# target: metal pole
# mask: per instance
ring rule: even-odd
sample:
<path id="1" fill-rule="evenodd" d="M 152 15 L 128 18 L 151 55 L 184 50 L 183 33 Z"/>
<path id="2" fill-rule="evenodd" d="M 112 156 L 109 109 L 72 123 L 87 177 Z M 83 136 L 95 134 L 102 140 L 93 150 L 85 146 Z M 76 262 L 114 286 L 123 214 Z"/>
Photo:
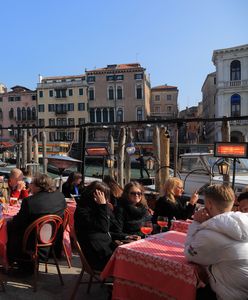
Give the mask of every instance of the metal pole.
<path id="1" fill-rule="evenodd" d="M 232 186 L 233 191 L 235 188 L 235 183 L 236 169 L 236 160 L 238 159 L 234 158 L 233 161 L 233 171 Z"/>
<path id="2" fill-rule="evenodd" d="M 32 135 L 30 130 L 28 130 L 27 133 L 27 162 L 28 164 L 32 163 Z M 33 175 L 32 173 L 33 169 L 32 171 L 32 165 L 28 165 L 27 168 L 28 172 L 32 175 Z"/>
<path id="3" fill-rule="evenodd" d="M 230 142 L 230 125 L 229 121 L 226 121 L 225 118 L 222 122 L 221 132 L 222 134 L 222 142 Z M 227 175 L 223 175 L 223 184 L 225 185 L 229 185 L 230 181 L 230 176 L 228 173 Z M 226 159 L 227 162 L 229 162 L 229 159 Z"/>
<path id="4" fill-rule="evenodd" d="M 46 133 L 44 130 L 42 133 L 42 149 L 43 165 L 43 173 L 46 174 L 47 174 L 47 155 L 46 148 L 47 140 Z"/>
<path id="5" fill-rule="evenodd" d="M 129 154 L 128 154 L 126 150 L 125 153 L 125 184 L 129 183 L 131 178 L 131 158 Z M 131 143 L 132 141 L 132 135 L 131 128 L 128 128 L 126 131 L 126 144 Z"/>
<path id="6" fill-rule="evenodd" d="M 25 129 L 23 129 L 23 136 L 22 151 L 22 168 L 25 169 L 26 169 L 27 159 L 27 130 Z"/>
<path id="7" fill-rule="evenodd" d="M 126 130 L 124 127 L 120 129 L 119 139 L 118 148 L 118 152 L 117 169 L 117 173 L 118 182 L 122 188 L 124 185 L 123 179 L 124 175 L 123 177 L 124 156 L 125 147 L 126 133 L 125 135 Z"/>
<path id="8" fill-rule="evenodd" d="M 178 163 L 178 127 L 179 127 L 177 123 L 175 128 L 174 147 L 174 177 L 177 177 Z"/>
<path id="9" fill-rule="evenodd" d="M 158 193 L 160 190 L 161 173 L 160 164 L 160 130 L 158 126 L 155 126 L 153 130 L 153 155 L 155 159 L 154 167 L 155 177 L 155 189 Z"/>
<path id="10" fill-rule="evenodd" d="M 17 150 L 16 159 L 16 167 L 19 168 L 21 167 L 20 154 L 20 136 L 21 134 L 20 129 L 20 125 L 18 125 L 17 132 L 17 145 L 16 152 Z"/>
<path id="11" fill-rule="evenodd" d="M 86 128 L 84 127 L 85 128 L 80 127 L 79 135 L 79 139 L 80 155 L 81 164 L 80 165 L 80 171 L 82 175 L 82 184 L 84 187 L 85 181 L 85 156 L 86 138 Z"/>

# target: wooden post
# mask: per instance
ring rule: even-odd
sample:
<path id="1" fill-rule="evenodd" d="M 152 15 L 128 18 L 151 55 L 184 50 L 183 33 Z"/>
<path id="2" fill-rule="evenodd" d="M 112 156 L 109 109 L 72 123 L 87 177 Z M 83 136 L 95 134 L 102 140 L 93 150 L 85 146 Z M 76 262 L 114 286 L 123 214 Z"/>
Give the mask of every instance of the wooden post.
<path id="1" fill-rule="evenodd" d="M 46 148 L 47 140 L 46 133 L 44 130 L 42 133 L 42 151 L 43 167 L 43 173 L 46 174 L 47 174 L 47 153 Z"/>
<path id="2" fill-rule="evenodd" d="M 30 130 L 28 130 L 27 133 L 27 163 L 32 163 L 32 135 Z M 32 171 L 33 171 L 32 165 L 30 165 L 27 167 L 28 173 L 32 175 Z"/>
<path id="3" fill-rule="evenodd" d="M 123 177 L 124 158 L 125 144 L 126 136 L 125 131 L 126 133 L 126 129 L 124 127 L 120 129 L 119 137 L 118 150 L 117 156 L 118 154 L 117 161 L 117 178 L 118 182 L 122 188 L 124 185 L 124 181 L 123 183 L 124 175 Z"/>
<path id="4" fill-rule="evenodd" d="M 159 192 L 160 190 L 161 175 L 160 162 L 160 130 L 158 126 L 155 126 L 153 130 L 153 156 L 155 160 L 154 164 L 155 180 L 155 188 L 156 192 Z"/>
<path id="5" fill-rule="evenodd" d="M 229 121 L 225 120 L 224 121 L 223 119 L 221 128 L 222 138 L 222 142 L 230 142 L 230 125 Z M 223 175 L 223 184 L 225 185 L 229 185 L 230 183 L 230 174 L 226 174 L 228 175 Z M 227 162 L 229 162 L 229 159 L 226 159 Z"/>
<path id="6" fill-rule="evenodd" d="M 125 184 L 129 183 L 131 179 L 131 158 L 129 154 L 128 154 L 126 150 L 125 153 Z M 132 141 L 132 133 L 131 128 L 127 128 L 126 131 L 126 144 L 131 143 Z"/>
<path id="7" fill-rule="evenodd" d="M 78 171 L 82 174 L 82 184 L 84 187 L 85 181 L 85 156 L 86 138 L 86 128 L 84 127 L 80 127 L 79 134 L 79 155 L 78 159 L 81 160 Z"/>
<path id="8" fill-rule="evenodd" d="M 114 139 L 112 133 L 113 132 L 110 132 L 109 137 L 109 157 L 110 155 L 109 160 L 110 158 L 113 162 L 113 167 L 112 165 L 109 169 L 109 177 L 110 175 L 113 179 L 115 177 L 114 170 L 115 170 L 114 165 Z"/>
<path id="9" fill-rule="evenodd" d="M 39 159 L 38 146 L 38 142 L 36 137 L 35 136 L 33 141 L 34 147 L 34 163 L 39 164 Z M 37 166 L 39 165 L 35 166 L 34 171 L 35 169 L 35 173 L 39 172 L 39 166 Z"/>
<path id="10" fill-rule="evenodd" d="M 168 131 L 164 128 L 161 128 L 160 135 L 160 151 L 161 171 L 161 175 L 160 194 L 162 195 L 164 194 L 163 189 L 164 189 L 164 185 L 166 181 L 169 177 L 169 173 L 170 157 L 170 139 Z"/>
<path id="11" fill-rule="evenodd" d="M 174 177 L 177 177 L 178 165 L 178 126 L 179 128 L 178 124 L 176 124 L 174 135 L 174 154 L 173 152 L 174 156 Z"/>
<path id="12" fill-rule="evenodd" d="M 27 130 L 25 129 L 23 129 L 23 133 L 22 148 L 22 168 L 25 169 L 26 169 L 27 159 Z"/>

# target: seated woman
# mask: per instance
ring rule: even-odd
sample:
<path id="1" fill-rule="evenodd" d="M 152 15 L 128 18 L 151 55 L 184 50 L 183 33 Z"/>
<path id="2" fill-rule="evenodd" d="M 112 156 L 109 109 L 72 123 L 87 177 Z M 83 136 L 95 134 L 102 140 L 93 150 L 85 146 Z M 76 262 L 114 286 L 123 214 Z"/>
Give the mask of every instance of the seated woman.
<path id="1" fill-rule="evenodd" d="M 107 175 L 103 177 L 103 182 L 107 184 L 110 189 L 110 203 L 114 206 L 112 207 L 116 207 L 118 203 L 120 198 L 121 198 L 123 191 L 123 190 L 119 184 L 115 181 L 115 179 L 108 175 Z"/>
<path id="2" fill-rule="evenodd" d="M 32 195 L 28 197 L 23 199 L 19 213 L 15 216 L 14 216 L 12 220 L 7 223 L 8 236 L 7 251 L 9 262 L 13 262 L 17 259 L 23 257 L 22 248 L 22 242 L 25 230 L 30 224 L 40 217 L 46 215 L 51 214 L 55 214 L 61 217 L 63 217 L 66 206 L 64 195 L 56 190 L 53 179 L 45 174 L 37 174 L 32 180 L 30 187 Z M 48 253 L 43 253 L 43 259 L 46 254 Z"/>
<path id="3" fill-rule="evenodd" d="M 244 213 L 248 213 L 248 192 L 244 192 L 242 193 L 238 196 L 237 200 L 239 204 L 239 210 Z"/>
<path id="4" fill-rule="evenodd" d="M 198 200 L 198 193 L 196 192 L 193 194 L 187 205 L 185 200 L 181 198 L 184 190 L 183 187 L 183 181 L 176 177 L 171 177 L 166 181 L 164 189 L 165 195 L 157 200 L 154 211 L 153 218 L 153 223 L 157 223 L 157 217 L 160 216 L 168 217 L 169 227 L 172 219 L 180 219 L 185 220 L 189 218 L 193 215 L 195 209 L 195 205 Z"/>
<path id="5" fill-rule="evenodd" d="M 124 188 L 123 194 L 118 206 L 116 207 L 115 212 L 116 221 L 117 221 L 120 233 L 127 236 L 132 236 L 141 235 L 140 229 L 142 222 L 148 220 L 150 217 L 147 204 L 144 195 L 144 190 L 142 185 L 137 182 L 129 182 Z"/>
<path id="6" fill-rule="evenodd" d="M 82 181 L 82 177 L 81 173 L 75 172 L 73 172 L 69 174 L 67 181 L 63 184 L 62 189 L 63 195 L 64 193 L 65 198 L 71 198 L 72 196 L 78 198 L 80 195 L 81 189 L 80 185 Z"/>
<path id="7" fill-rule="evenodd" d="M 76 236 L 86 258 L 91 266 L 96 270 L 102 270 L 111 256 L 115 247 L 110 234 L 110 212 L 108 204 L 110 196 L 110 189 L 106 184 L 98 181 L 95 181 L 85 187 L 78 202 L 74 216 L 74 223 Z"/>

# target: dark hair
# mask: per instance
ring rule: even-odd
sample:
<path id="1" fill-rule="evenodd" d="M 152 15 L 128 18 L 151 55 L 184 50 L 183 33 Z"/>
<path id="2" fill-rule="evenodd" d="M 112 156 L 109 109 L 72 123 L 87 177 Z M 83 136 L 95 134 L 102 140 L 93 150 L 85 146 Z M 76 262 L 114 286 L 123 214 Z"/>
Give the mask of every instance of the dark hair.
<path id="1" fill-rule="evenodd" d="M 242 193 L 238 196 L 237 201 L 240 202 L 244 200 L 248 200 L 248 192 L 243 192 L 245 193 Z"/>
<path id="2" fill-rule="evenodd" d="M 215 205 L 221 209 L 225 209 L 234 203 L 235 197 L 235 195 L 233 189 L 230 187 L 225 185 L 215 184 L 216 185 L 211 185 L 205 189 L 204 194 L 207 197 L 215 203 Z"/>
<path id="3" fill-rule="evenodd" d="M 131 182 L 125 185 L 122 196 L 122 201 L 128 201 L 129 197 L 129 193 L 131 189 L 131 188 L 135 187 L 139 189 L 142 193 L 141 199 L 140 203 L 147 207 L 148 207 L 147 202 L 144 195 L 144 189 L 143 184 L 142 186 L 139 182 L 135 181 L 131 181 Z"/>
<path id="4" fill-rule="evenodd" d="M 54 181 L 52 178 L 45 174 L 38 173 L 32 180 L 32 183 L 36 186 L 40 188 L 40 191 L 50 192 L 54 192 L 56 189 Z"/>
<path id="5" fill-rule="evenodd" d="M 110 189 L 110 193 L 116 198 L 120 198 L 122 196 L 123 190 L 120 185 L 116 182 L 114 178 L 108 175 L 105 175 L 103 179 L 103 182 L 107 184 Z"/>
<path id="6" fill-rule="evenodd" d="M 110 188 L 103 182 L 98 181 L 94 181 L 85 187 L 82 193 L 78 204 L 81 206 L 85 207 L 86 206 L 91 206 L 95 205 L 94 196 L 94 192 L 97 190 L 104 192 L 105 197 L 108 202 L 110 199 Z"/>
<path id="7" fill-rule="evenodd" d="M 78 172 L 73 172 L 69 174 L 67 181 L 70 185 L 71 184 L 76 180 L 82 178 L 82 174 Z"/>

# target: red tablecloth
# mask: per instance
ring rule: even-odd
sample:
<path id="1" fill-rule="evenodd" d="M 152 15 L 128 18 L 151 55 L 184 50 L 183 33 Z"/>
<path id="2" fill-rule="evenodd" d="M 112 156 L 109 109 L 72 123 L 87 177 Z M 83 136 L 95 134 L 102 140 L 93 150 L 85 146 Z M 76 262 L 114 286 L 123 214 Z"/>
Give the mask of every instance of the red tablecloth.
<path id="1" fill-rule="evenodd" d="M 187 262 L 183 252 L 186 234 L 177 232 L 171 231 L 152 236 L 146 239 L 121 246 L 117 248 L 100 276 L 103 279 L 113 275 L 115 279 L 113 290 L 112 299 L 125 300 L 149 299 L 150 300 L 169 299 L 188 300 L 195 299 L 196 293 L 197 279 L 195 266 Z"/>
<path id="2" fill-rule="evenodd" d="M 171 229 L 172 230 L 180 232 L 187 233 L 189 225 L 192 223 L 192 220 L 176 220 L 172 222 Z"/>

